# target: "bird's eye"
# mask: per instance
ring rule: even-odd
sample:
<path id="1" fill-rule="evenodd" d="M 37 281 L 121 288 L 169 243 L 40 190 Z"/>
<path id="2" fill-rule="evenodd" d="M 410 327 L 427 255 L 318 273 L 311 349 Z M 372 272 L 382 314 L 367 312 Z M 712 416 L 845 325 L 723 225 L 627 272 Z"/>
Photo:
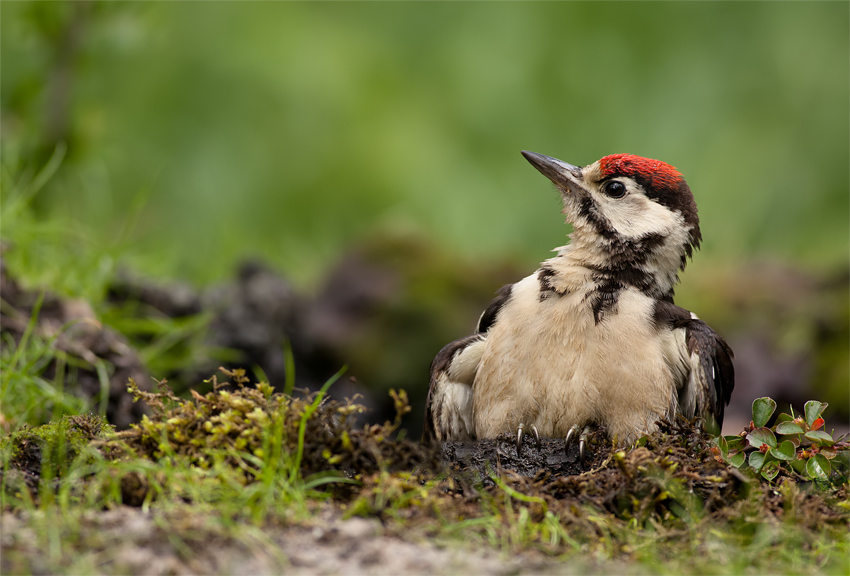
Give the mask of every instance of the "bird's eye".
<path id="1" fill-rule="evenodd" d="M 619 181 L 614 180 L 606 183 L 603 187 L 603 192 L 607 195 L 612 198 L 622 198 L 626 193 L 626 187 L 623 183 Z"/>

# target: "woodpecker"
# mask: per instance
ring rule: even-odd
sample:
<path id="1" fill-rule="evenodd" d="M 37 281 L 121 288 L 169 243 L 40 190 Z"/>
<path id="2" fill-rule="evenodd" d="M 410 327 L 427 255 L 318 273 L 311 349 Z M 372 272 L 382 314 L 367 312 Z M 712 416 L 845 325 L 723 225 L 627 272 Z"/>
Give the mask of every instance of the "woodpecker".
<path id="1" fill-rule="evenodd" d="M 543 262 L 538 271 L 516 283 L 502 287 L 479 320 L 475 333 L 444 346 L 431 364 L 423 440 L 442 442 L 490 438 L 504 432 L 516 432 L 518 451 L 527 426 L 539 440 L 540 435 L 565 438 L 567 449 L 577 437 L 582 459 L 590 426 L 603 425 L 616 443 L 624 446 L 657 429 L 657 421 L 679 414 L 689 419 L 698 418 L 719 429 L 734 386 L 733 352 L 722 338 L 694 314 L 674 304 L 674 286 L 701 239 L 697 209 L 692 193 L 680 172 L 666 163 L 629 154 L 612 154 L 582 168 L 541 154 L 523 151 L 523 156 L 558 188 L 567 220 L 573 227 L 569 244 L 555 249 L 558 255 Z"/>

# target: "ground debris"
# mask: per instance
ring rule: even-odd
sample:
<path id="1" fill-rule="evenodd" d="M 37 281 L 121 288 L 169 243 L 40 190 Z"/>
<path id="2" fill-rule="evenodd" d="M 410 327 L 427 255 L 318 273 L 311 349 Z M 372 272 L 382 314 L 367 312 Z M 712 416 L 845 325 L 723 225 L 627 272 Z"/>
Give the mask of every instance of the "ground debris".
<path id="1" fill-rule="evenodd" d="M 540 532 L 528 539 L 552 555 L 569 551 L 567 543 L 615 557 L 629 558 L 633 550 L 625 543 L 634 538 L 635 529 L 648 530 L 656 544 L 673 546 L 696 533 L 712 530 L 749 534 L 766 524 L 792 525 L 802 530 L 803 546 L 810 546 L 824 530 L 834 533 L 850 526 L 847 485 L 818 487 L 783 477 L 772 483 L 757 475 L 747 474 L 716 458 L 716 439 L 691 422 L 679 419 L 673 422 L 659 422 L 659 430 L 625 449 L 615 448 L 602 430 L 595 430 L 590 435 L 586 462 L 579 462 L 575 445 L 566 453 L 564 439 L 542 438 L 540 450 L 526 435 L 521 454 L 517 455 L 515 435 L 504 434 L 494 439 L 463 443 L 443 443 L 443 452 L 452 472 L 440 485 L 444 493 L 455 498 L 454 507 L 427 502 L 422 508 L 434 507 L 443 521 L 471 517 L 476 506 L 495 508 L 508 533 L 524 517 Z M 406 522 L 416 517 L 418 510 L 405 515 Z M 553 520 L 561 528 L 551 529 Z"/>
<path id="2" fill-rule="evenodd" d="M 0 558 L 0 571 L 4 574 L 35 574 L 68 573 L 175 575 L 190 574 L 222 574 L 245 575 L 282 573 L 300 575 L 331 574 L 460 574 L 483 573 L 498 575 L 519 574 L 524 565 L 534 573 L 540 572 L 520 559 L 504 559 L 494 550 L 486 548 L 471 551 L 465 548 L 440 546 L 433 543 L 406 541 L 386 531 L 378 520 L 359 518 L 342 519 L 338 511 L 328 507 L 319 511 L 309 523 L 295 526 L 267 526 L 261 531 L 249 525 L 223 525 L 215 515 L 183 505 L 170 510 L 148 510 L 124 506 L 102 511 L 85 511 L 77 518 L 76 533 L 65 535 L 69 550 L 58 560 L 38 548 L 36 531 L 49 523 L 51 519 L 40 511 L 23 515 L 6 512 L 0 516 L 4 529 L 2 536 L 3 554 Z"/>
<path id="3" fill-rule="evenodd" d="M 626 448 L 614 446 L 601 428 L 590 433 L 586 460 L 580 463 L 575 445 L 566 453 L 562 438 L 541 438 L 540 448 L 528 434 L 518 455 L 515 435 L 468 443 L 446 443 L 438 449 L 398 436 L 397 430 L 408 403 L 403 391 L 393 395 L 397 416 L 393 422 L 356 428 L 350 416 L 363 408 L 351 400 L 341 402 L 313 393 L 294 397 L 275 392 L 267 383 L 250 384 L 242 370 L 223 370 L 226 380 L 210 379 L 212 391 L 183 400 L 161 382 L 159 392 L 147 392 L 130 385 L 132 393 L 149 405 L 152 415 L 130 429 L 118 433 L 98 419 L 67 419 L 62 435 L 45 427 L 22 431 L 6 468 L 38 501 L 62 477 L 60 468 L 51 478 L 39 477 L 48 440 L 75 436 L 78 447 L 47 451 L 55 455 L 79 453 L 81 446 L 99 451 L 107 473 L 99 475 L 106 487 L 119 485 L 120 498 L 97 508 L 74 511 L 85 515 L 66 528 L 81 540 L 65 549 L 87 551 L 79 558 L 109 558 L 110 572 L 193 573 L 237 570 L 315 572 L 364 571 L 392 566 L 407 572 L 468 571 L 478 565 L 464 560 L 465 555 L 434 553 L 431 564 L 416 564 L 443 543 L 460 537 L 470 548 L 481 543 L 489 572 L 500 572 L 500 566 L 487 551 L 494 546 L 539 560 L 537 572 L 552 568 L 551 556 L 565 555 L 629 562 L 641 546 L 657 546 L 667 554 L 678 554 L 684 541 L 692 554 L 707 554 L 731 542 L 745 546 L 764 528 L 794 527 L 796 545 L 814 555 L 822 544 L 845 532 L 850 518 L 847 486 L 817 486 L 782 478 L 775 482 L 742 472 L 715 457 L 715 439 L 687 421 L 661 422 L 657 432 Z M 307 520 L 284 507 L 271 514 L 250 515 L 240 504 L 229 509 L 210 492 L 197 499 L 181 483 L 228 481 L 231 496 L 263 487 L 263 469 L 273 465 L 275 476 L 306 480 L 327 473 L 347 480 L 322 485 L 323 494 L 307 504 Z M 61 559 L 44 560 L 22 535 L 47 523 L 40 510 L 5 506 L 4 524 L 25 527 L 4 539 L 4 571 L 56 571 Z M 115 523 L 115 532 L 133 533 L 133 542 L 102 540 L 100 528 Z M 222 527 L 209 530 L 220 513 Z M 503 572 L 523 571 L 516 562 Z M 163 469 L 181 470 L 179 475 L 166 476 Z M 243 564 L 250 558 L 264 558 L 260 564 Z M 5 491 L 15 484 L 5 480 Z"/>

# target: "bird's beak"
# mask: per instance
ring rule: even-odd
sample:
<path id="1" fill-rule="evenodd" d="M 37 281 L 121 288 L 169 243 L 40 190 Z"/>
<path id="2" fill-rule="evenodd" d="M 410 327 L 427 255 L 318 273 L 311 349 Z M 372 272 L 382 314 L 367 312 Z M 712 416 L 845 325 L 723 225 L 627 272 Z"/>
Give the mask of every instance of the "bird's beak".
<path id="1" fill-rule="evenodd" d="M 581 168 L 548 156 L 528 151 L 522 151 L 522 155 L 539 171 L 561 189 L 565 191 L 572 191 L 576 193 L 584 192 L 584 188 Z"/>

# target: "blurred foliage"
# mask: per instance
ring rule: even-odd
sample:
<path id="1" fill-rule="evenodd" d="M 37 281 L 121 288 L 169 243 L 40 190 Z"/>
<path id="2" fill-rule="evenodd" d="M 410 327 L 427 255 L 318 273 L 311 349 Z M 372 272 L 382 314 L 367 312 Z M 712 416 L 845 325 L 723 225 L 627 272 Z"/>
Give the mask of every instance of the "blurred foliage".
<path id="1" fill-rule="evenodd" d="M 583 165 L 610 153 L 627 151 L 668 161 L 683 170 L 699 201 L 707 256 L 724 262 L 768 255 L 817 268 L 846 264 L 848 257 L 848 197 L 850 36 L 846 3 L 155 3 L 13 2 L 0 5 L 0 44 L 3 166 L 22 187 L 60 146 L 68 146 L 64 163 L 33 200 L 39 218 L 64 221 L 69 229 L 93 229 L 101 245 L 122 241 L 132 265 L 148 273 L 207 282 L 224 276 L 236 258 L 249 253 L 270 260 L 301 283 L 314 281 L 351 241 L 373 230 L 412 230 L 466 256 L 511 256 L 533 265 L 565 239 L 556 193 L 518 154 L 527 148 Z"/>
<path id="2" fill-rule="evenodd" d="M 199 285 L 222 280 L 245 255 L 269 262 L 302 289 L 322 287 L 351 253 L 380 270 L 392 270 L 395 292 L 361 308 L 335 349 L 363 382 L 375 390 L 426 385 L 427 363 L 442 344 L 464 333 L 496 288 L 525 274 L 567 239 L 556 192 L 518 153 L 526 148 L 582 165 L 615 152 L 630 152 L 671 162 L 685 174 L 699 203 L 704 243 L 697 262 L 685 275 L 676 302 L 695 311 L 730 339 L 745 331 L 734 349 L 765 344 L 770 353 L 748 361 L 739 353 L 739 373 L 788 373 L 799 393 L 823 397 L 844 417 L 848 403 L 850 208 L 850 6 L 844 3 L 112 3 L 108 2 L 0 2 L 0 235 L 15 248 L 5 256 L 10 271 L 25 284 L 92 301 L 100 318 L 139 341 L 149 369 L 168 372 L 198 355 L 205 320 L 140 316 L 102 303 L 119 262 L 145 276 L 180 278 Z M 742 377 L 735 398 L 740 407 L 766 393 L 791 404 L 799 399 L 767 390 L 748 390 Z"/>

